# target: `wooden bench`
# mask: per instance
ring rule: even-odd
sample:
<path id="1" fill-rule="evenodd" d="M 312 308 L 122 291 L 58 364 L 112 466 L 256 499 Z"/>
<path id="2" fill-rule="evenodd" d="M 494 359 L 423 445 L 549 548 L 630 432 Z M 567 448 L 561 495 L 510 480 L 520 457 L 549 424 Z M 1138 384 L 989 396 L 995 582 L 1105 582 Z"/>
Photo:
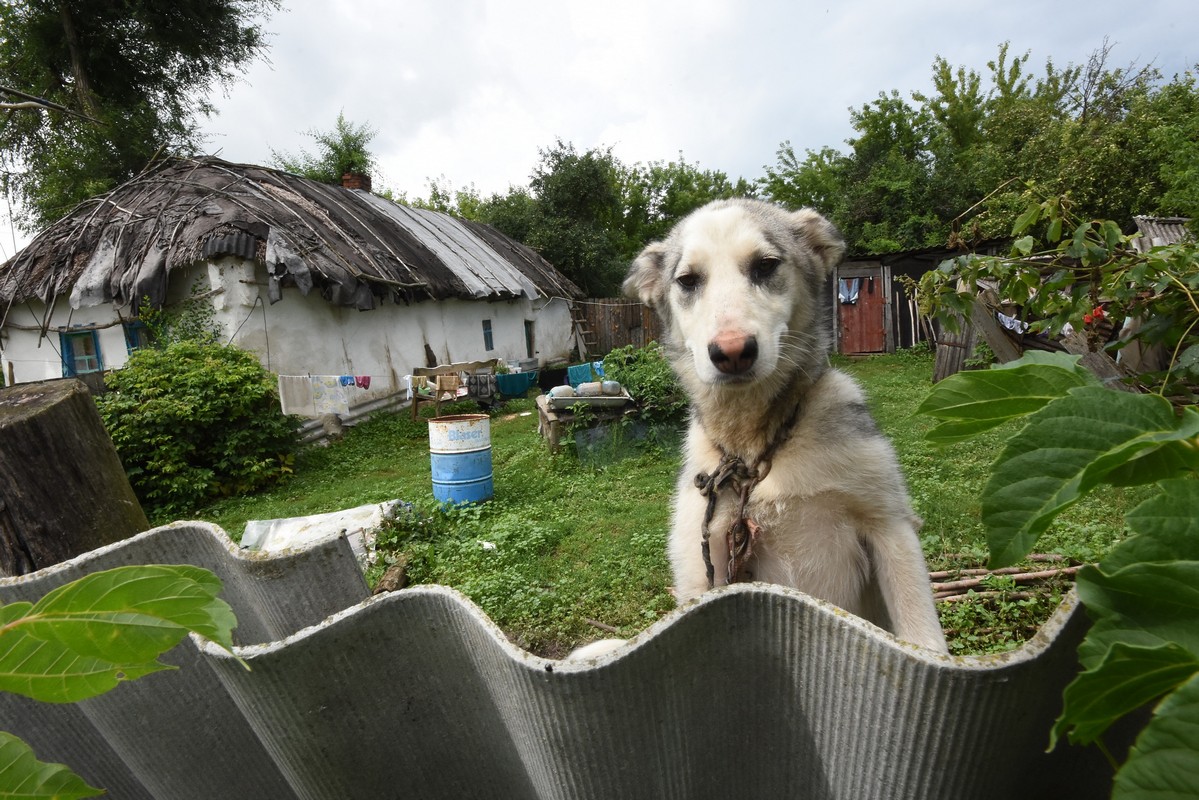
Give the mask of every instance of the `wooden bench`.
<path id="1" fill-rule="evenodd" d="M 426 378 L 428 391 L 422 393 L 414 380 L 410 393 L 412 419 L 416 420 L 419 415 L 420 404 L 434 403 L 435 416 L 440 416 L 440 409 L 443 401 L 452 402 L 457 399 L 460 387 L 464 386 L 463 373 L 473 374 L 480 371 L 493 372 L 500 359 L 492 359 L 484 361 L 461 362 L 431 367 L 421 367 L 413 369 L 412 378 Z"/>

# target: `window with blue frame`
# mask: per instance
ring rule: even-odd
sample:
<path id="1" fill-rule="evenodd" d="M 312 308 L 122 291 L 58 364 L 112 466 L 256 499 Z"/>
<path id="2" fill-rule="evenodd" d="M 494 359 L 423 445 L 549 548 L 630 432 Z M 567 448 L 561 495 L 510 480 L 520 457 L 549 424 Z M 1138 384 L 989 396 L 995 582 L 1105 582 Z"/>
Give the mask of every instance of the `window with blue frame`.
<path id="1" fill-rule="evenodd" d="M 134 321 L 132 322 L 124 323 L 123 326 L 128 353 L 131 354 L 135 351 L 149 347 L 151 343 L 151 337 L 150 330 L 142 321 Z"/>
<path id="2" fill-rule="evenodd" d="M 64 377 L 71 377 L 104 370 L 97 330 L 83 330 L 81 331 L 60 332 L 60 349 Z"/>
<path id="3" fill-rule="evenodd" d="M 482 321 L 483 334 L 485 350 L 490 351 L 494 350 L 494 345 L 491 321 L 492 320 L 486 319 Z"/>

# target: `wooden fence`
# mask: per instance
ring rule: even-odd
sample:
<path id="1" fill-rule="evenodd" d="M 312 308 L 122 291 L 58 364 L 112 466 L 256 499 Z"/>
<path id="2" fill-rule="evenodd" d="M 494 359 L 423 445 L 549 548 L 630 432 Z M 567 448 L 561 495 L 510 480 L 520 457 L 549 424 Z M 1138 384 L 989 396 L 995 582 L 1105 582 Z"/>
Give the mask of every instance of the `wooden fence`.
<path id="1" fill-rule="evenodd" d="M 660 321 L 653 311 L 641 303 L 619 298 L 593 298 L 574 302 L 576 307 L 586 321 L 587 326 L 594 336 L 596 357 L 602 357 L 614 349 L 630 345 L 641 347 L 652 341 L 660 341 L 662 334 Z"/>

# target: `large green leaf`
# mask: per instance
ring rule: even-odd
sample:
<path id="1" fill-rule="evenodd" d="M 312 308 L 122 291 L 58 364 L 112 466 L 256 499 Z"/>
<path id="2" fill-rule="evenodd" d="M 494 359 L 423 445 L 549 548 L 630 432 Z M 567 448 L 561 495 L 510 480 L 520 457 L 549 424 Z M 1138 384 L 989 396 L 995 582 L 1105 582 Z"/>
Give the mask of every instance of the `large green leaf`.
<path id="1" fill-rule="evenodd" d="M 1059 737 L 1068 732 L 1072 744 L 1086 744 L 1095 740 L 1117 719 L 1175 690 L 1199 671 L 1199 659 L 1185 649 L 1173 644 L 1149 648 L 1118 643 L 1110 649 L 1100 665 L 1079 675 L 1064 691 L 1064 710 L 1051 732 L 1050 750 L 1054 747 Z"/>
<path id="2" fill-rule="evenodd" d="M 1117 774 L 1112 796 L 1113 800 L 1196 800 L 1199 796 L 1199 674 L 1163 701 L 1156 710 L 1153 718 L 1139 736 L 1126 762 Z"/>
<path id="3" fill-rule="evenodd" d="M 1177 644 L 1199 659 L 1199 560 L 1131 563 L 1109 575 L 1096 568 L 1084 568 L 1077 576 L 1077 588 L 1079 595 L 1095 622 L 1079 650 L 1080 661 L 1088 668 L 1093 668 L 1103 660 L 1108 650 L 1118 643 L 1150 647 Z"/>
<path id="4" fill-rule="evenodd" d="M 1034 413 L 1053 400 L 1063 397 L 1073 388 L 1095 384 L 1094 376 L 1078 364 L 1078 357 L 1033 351 L 1016 361 L 985 371 L 960 372 L 938 383 L 916 411 L 942 421 L 925 435 L 932 442 L 945 444 L 964 440 L 1012 419 Z"/>
<path id="5" fill-rule="evenodd" d="M 232 650 L 231 629 L 237 624 L 230 607 L 216 596 L 222 587 L 218 578 L 206 570 L 189 566 L 150 565 L 123 567 L 90 575 L 50 592 L 36 604 L 14 603 L 0 607 L 0 689 L 49 702 L 73 702 L 108 691 L 120 682 L 171 668 L 157 661 L 158 656 L 176 645 L 190 630 Z"/>
<path id="6" fill-rule="evenodd" d="M 104 791 L 89 785 L 64 765 L 39 762 L 30 748 L 24 742 L 8 733 L 0 732 L 0 797 L 25 800 L 72 800 L 100 795 Z"/>
<path id="7" fill-rule="evenodd" d="M 1125 567 L 1141 562 L 1199 561 L 1199 480 L 1192 478 L 1176 478 L 1161 482 L 1161 492 L 1144 501 L 1125 516 L 1125 522 L 1134 534 L 1109 551 L 1099 566 L 1104 573 L 1111 574 Z"/>
<path id="8" fill-rule="evenodd" d="M 1169 443 L 1199 437 L 1199 414 L 1192 411 L 1177 417 L 1168 401 L 1156 396 L 1125 393 L 1098 387 L 1074 388 L 1068 396 L 1050 402 L 1032 416 L 1024 429 L 1010 440 L 995 465 L 982 499 L 982 518 L 987 527 L 992 567 L 1011 565 L 1028 553 L 1056 515 L 1104 480 L 1114 470 Z M 1146 482 L 1162 477 L 1158 470 L 1146 473 Z M 1122 476 L 1124 484 L 1134 475 L 1126 471 Z"/>

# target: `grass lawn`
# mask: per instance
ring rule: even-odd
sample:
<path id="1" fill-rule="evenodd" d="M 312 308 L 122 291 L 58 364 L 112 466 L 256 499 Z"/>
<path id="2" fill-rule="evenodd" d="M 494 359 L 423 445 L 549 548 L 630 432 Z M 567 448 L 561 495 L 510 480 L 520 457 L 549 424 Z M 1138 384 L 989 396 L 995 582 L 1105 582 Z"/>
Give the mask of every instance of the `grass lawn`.
<path id="1" fill-rule="evenodd" d="M 606 625 L 625 637 L 639 632 L 674 606 L 664 552 L 671 494 L 679 461 L 677 434 L 667 431 L 638 446 L 626 445 L 581 460 L 569 447 L 552 457 L 537 433 L 532 400 L 510 402 L 492 420 L 491 438 L 496 498 L 486 504 L 443 511 L 432 498 L 426 423 L 412 421 L 407 413 L 379 415 L 349 431 L 342 443 L 306 449 L 297 459 L 295 475 L 284 484 L 258 494 L 219 501 L 196 515 L 221 525 L 238 539 L 246 520 L 314 514 L 397 498 L 413 503 L 413 509 L 380 534 L 380 560 L 368 576 L 374 580 L 401 551 L 408 560 L 410 581 L 448 584 L 470 596 L 519 646 L 554 658 L 580 643 L 608 635 Z M 954 447 L 934 448 L 922 439 L 932 421 L 912 414 L 931 388 L 932 360 L 928 353 L 909 352 L 836 363 L 861 380 L 880 426 L 893 438 L 917 509 L 926 522 L 921 536 L 930 571 L 982 565 L 986 557 L 985 532 L 979 521 L 979 499 L 991 461 L 1005 440 L 1003 428 Z M 994 595 L 938 606 L 954 653 L 976 653 L 1009 649 L 1029 637 L 1055 607 L 1064 584 L 1046 586 L 1029 593 L 996 578 L 986 586 Z M 1123 535 L 1122 516 L 1138 500 L 1135 492 L 1111 491 L 1094 503 L 1069 511 L 1039 543 L 1037 550 L 1086 561 L 1097 559 Z"/>

